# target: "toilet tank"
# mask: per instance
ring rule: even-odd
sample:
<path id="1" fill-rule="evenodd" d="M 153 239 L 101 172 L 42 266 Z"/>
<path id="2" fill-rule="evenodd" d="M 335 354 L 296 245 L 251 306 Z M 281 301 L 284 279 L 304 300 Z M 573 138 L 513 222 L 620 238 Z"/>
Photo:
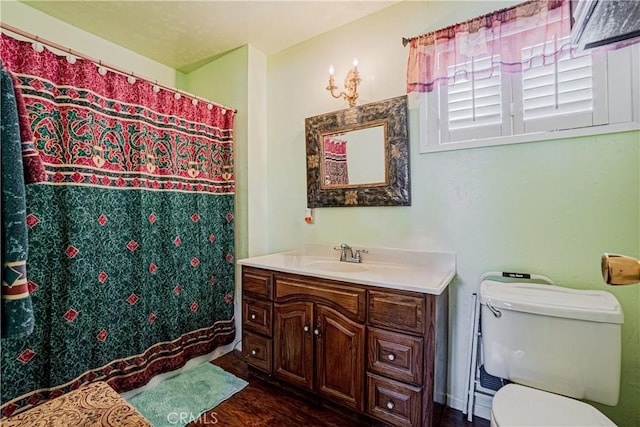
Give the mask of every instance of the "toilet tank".
<path id="1" fill-rule="evenodd" d="M 482 352 L 484 367 L 488 373 L 521 384 L 579 399 L 585 399 L 609 405 L 617 405 L 619 394 L 621 355 L 621 326 L 623 322 L 623 312 L 617 299 L 610 292 L 571 289 L 558 286 L 529 283 L 508 283 L 486 280 L 480 286 Z"/>

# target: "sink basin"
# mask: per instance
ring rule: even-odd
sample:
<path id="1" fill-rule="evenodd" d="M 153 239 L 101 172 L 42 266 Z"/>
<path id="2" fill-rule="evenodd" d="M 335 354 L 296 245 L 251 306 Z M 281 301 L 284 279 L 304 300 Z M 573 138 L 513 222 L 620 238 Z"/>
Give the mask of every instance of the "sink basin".
<path id="1" fill-rule="evenodd" d="M 305 265 L 310 268 L 319 270 L 335 272 L 344 273 L 353 273 L 364 272 L 368 270 L 366 266 L 356 263 L 351 263 L 336 261 L 314 261 L 309 263 Z"/>

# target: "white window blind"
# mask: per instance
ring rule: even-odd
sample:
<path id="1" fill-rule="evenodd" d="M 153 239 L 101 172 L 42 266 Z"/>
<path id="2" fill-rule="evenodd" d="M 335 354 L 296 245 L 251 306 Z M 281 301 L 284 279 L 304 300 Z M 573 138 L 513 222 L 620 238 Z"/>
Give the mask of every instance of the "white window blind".
<path id="1" fill-rule="evenodd" d="M 514 94 L 514 102 L 522 106 L 522 126 L 516 124 L 516 128 L 521 129 L 523 133 L 548 130 L 556 130 L 590 126 L 594 124 L 594 87 L 592 57 L 588 52 L 576 57 L 572 57 L 571 53 L 567 51 L 557 58 L 546 58 L 547 65 L 543 63 L 544 53 L 557 50 L 553 42 L 549 42 L 544 45 L 540 44 L 523 49 L 522 56 L 525 61 L 533 61 L 531 68 L 525 70 L 521 75 L 522 94 Z M 560 44 L 565 43 L 568 39 L 557 42 Z"/>
<path id="2" fill-rule="evenodd" d="M 467 78 L 466 74 L 455 76 L 456 67 L 449 67 L 449 77 L 455 77 L 454 83 L 448 85 L 448 103 L 447 107 L 449 131 L 472 126 L 480 126 L 501 123 L 501 77 L 499 65 L 499 57 L 485 57 L 483 58 L 475 58 L 467 63 L 461 64 L 463 68 L 471 70 L 471 78 Z M 478 78 L 480 72 L 483 76 L 490 73 L 490 77 Z"/>
<path id="3" fill-rule="evenodd" d="M 550 52 L 556 51 L 555 46 L 529 46 L 522 51 L 523 62 L 533 58 L 532 64 L 520 73 L 502 73 L 499 67 L 499 57 L 475 57 L 470 61 L 449 67 L 449 84 L 440 86 L 434 91 L 421 95 L 421 148 L 423 152 L 444 149 L 471 147 L 557 138 L 565 131 L 567 136 L 619 131 L 639 128 L 638 102 L 639 46 L 633 46 L 613 52 L 583 51 L 578 57 L 567 52 L 554 59 L 549 57 L 542 61 L 543 48 Z M 455 72 L 461 69 L 471 73 Z"/>
<path id="4" fill-rule="evenodd" d="M 468 62 L 449 67 L 448 72 L 450 80 L 448 85 L 439 91 L 440 113 L 440 133 L 441 143 L 455 142 L 468 139 L 496 137 L 504 134 L 504 85 L 503 76 L 500 69 L 499 56 L 485 56 L 483 57 L 474 57 Z M 461 69 L 471 71 L 467 73 L 457 71 Z"/>
<path id="5" fill-rule="evenodd" d="M 592 110 L 593 102 L 591 56 L 587 55 L 576 58 L 571 58 L 566 55 L 557 62 L 548 65 L 534 67 L 524 72 L 522 76 L 523 84 L 523 107 L 525 120 L 542 117 L 546 117 L 560 113 L 572 113 Z"/>

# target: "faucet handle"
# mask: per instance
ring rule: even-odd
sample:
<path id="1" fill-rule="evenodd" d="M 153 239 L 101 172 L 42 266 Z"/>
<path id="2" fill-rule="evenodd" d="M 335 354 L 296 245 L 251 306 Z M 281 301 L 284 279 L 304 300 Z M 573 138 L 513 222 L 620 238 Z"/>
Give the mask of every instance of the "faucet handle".
<path id="1" fill-rule="evenodd" d="M 355 253 L 353 257 L 356 262 L 361 262 L 361 253 L 368 253 L 368 250 L 366 249 L 355 249 Z"/>

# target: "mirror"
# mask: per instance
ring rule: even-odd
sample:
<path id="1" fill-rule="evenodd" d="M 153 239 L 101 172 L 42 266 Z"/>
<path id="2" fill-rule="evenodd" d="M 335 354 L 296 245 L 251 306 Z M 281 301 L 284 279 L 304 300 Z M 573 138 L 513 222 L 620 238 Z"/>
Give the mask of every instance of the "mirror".
<path id="1" fill-rule="evenodd" d="M 307 180 L 307 200 L 309 208 L 348 206 L 410 206 L 409 160 L 407 118 L 407 96 L 402 96 L 313 117 L 306 118 Z"/>
<path id="2" fill-rule="evenodd" d="M 388 181 L 385 165 L 387 161 L 386 138 L 387 131 L 386 122 L 371 123 L 365 127 L 355 129 L 344 132 L 322 134 L 320 174 L 322 188 L 351 187 L 362 185 L 386 185 Z"/>

